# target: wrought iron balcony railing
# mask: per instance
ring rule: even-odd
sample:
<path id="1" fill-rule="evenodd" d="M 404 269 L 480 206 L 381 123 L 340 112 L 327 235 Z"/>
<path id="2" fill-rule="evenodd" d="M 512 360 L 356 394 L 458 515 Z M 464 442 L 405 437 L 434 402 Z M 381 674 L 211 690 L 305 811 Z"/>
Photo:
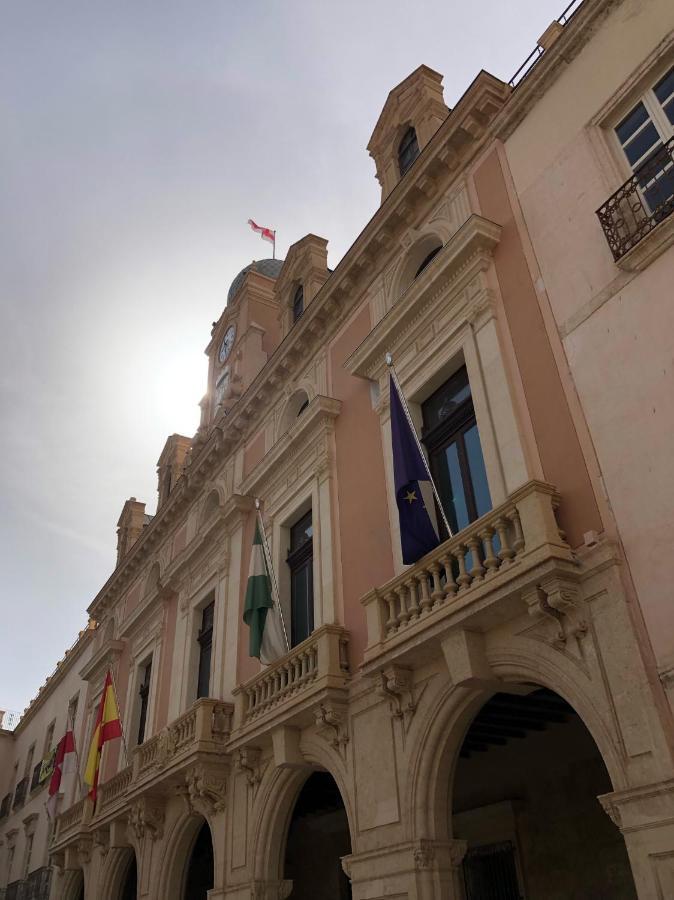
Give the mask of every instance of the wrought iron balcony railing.
<path id="1" fill-rule="evenodd" d="M 27 775 L 17 783 L 14 794 L 13 809 L 15 810 L 19 808 L 24 804 L 29 782 L 29 778 Z"/>
<path id="2" fill-rule="evenodd" d="M 674 137 L 661 146 L 596 212 L 615 261 L 624 256 L 674 211 Z"/>

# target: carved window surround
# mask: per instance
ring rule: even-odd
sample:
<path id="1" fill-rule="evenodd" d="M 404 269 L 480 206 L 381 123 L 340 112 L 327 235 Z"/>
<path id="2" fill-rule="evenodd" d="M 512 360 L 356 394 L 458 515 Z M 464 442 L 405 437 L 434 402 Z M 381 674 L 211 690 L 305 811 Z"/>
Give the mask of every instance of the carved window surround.
<path id="1" fill-rule="evenodd" d="M 284 528 L 294 515 L 311 505 L 314 531 L 314 595 L 315 627 L 336 621 L 336 581 L 335 568 L 339 553 L 336 543 L 336 526 L 332 482 L 335 477 L 334 423 L 341 409 L 341 401 L 319 395 L 313 398 L 304 412 L 268 452 L 242 485 L 241 493 L 260 498 L 271 546 L 273 564 L 282 586 L 285 566 Z M 282 603 L 287 599 L 281 587 Z"/>
<path id="2" fill-rule="evenodd" d="M 486 280 L 479 278 L 491 265 L 493 251 L 500 239 L 501 226 L 473 213 L 442 249 L 419 278 L 413 282 L 346 362 L 347 371 L 371 380 L 384 380 L 386 375 L 385 354 L 392 351 L 397 365 L 402 347 L 410 349 L 413 341 L 440 313 L 450 307 L 450 321 L 443 326 L 444 335 L 448 337 L 447 328 L 454 330 L 484 312 L 490 314 L 491 298 Z M 478 289 L 472 296 L 464 294 L 466 287 L 477 282 Z"/>
<path id="3" fill-rule="evenodd" d="M 394 557 L 397 571 L 402 571 L 397 510 L 394 500 L 392 462 L 390 450 L 389 372 L 384 359 L 390 351 L 416 426 L 421 426 L 421 403 L 463 363 L 467 368 L 493 505 L 503 503 L 507 496 L 529 478 L 523 450 L 511 452 L 522 445 L 501 352 L 496 315 L 497 296 L 492 254 L 500 239 L 501 227 L 478 215 L 471 215 L 345 363 L 345 368 L 352 374 L 375 382 L 374 399 L 380 418 L 389 504 L 389 525 L 393 538 Z"/>

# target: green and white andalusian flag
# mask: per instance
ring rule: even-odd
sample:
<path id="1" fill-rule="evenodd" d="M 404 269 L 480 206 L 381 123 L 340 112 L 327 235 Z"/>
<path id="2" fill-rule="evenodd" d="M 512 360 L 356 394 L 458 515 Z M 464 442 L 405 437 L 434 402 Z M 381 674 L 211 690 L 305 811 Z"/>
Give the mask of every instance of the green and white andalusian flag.
<path id="1" fill-rule="evenodd" d="M 259 522 L 256 522 L 255 534 L 252 548 L 248 581 L 245 598 L 243 620 L 249 627 L 249 655 L 260 659 L 263 664 L 270 664 L 287 652 L 285 638 L 278 605 L 274 603 L 270 576 L 267 567 Z"/>

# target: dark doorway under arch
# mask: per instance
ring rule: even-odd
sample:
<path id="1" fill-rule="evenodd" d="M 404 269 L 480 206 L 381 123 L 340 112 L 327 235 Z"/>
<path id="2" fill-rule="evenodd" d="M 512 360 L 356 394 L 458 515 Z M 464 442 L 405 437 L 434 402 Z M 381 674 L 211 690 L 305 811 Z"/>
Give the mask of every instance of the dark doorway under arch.
<path id="1" fill-rule="evenodd" d="M 338 786 L 331 775 L 326 772 L 314 772 L 306 781 L 296 801 L 289 827 L 285 855 L 284 878 L 293 880 L 291 900 L 351 900 L 351 885 L 341 866 L 341 857 L 351 853 L 351 843 L 347 814 Z"/>
<path id="2" fill-rule="evenodd" d="M 551 690 L 533 688 L 527 694 L 496 693 L 479 711 L 466 733 L 454 775 L 452 819 L 454 837 L 469 842 L 463 866 L 466 900 L 518 900 L 522 897 L 553 900 L 637 899 L 623 837 L 600 806 L 597 796 L 612 791 L 610 778 L 592 736 L 572 707 Z"/>
<path id="3" fill-rule="evenodd" d="M 186 874 L 185 887 L 183 896 L 184 900 L 207 900 L 207 894 L 214 886 L 214 861 L 211 831 L 208 823 L 204 821 L 197 835 L 191 851 Z"/>
<path id="4" fill-rule="evenodd" d="M 137 866 L 135 854 L 133 854 L 126 873 L 120 895 L 120 900 L 136 900 L 137 896 Z"/>

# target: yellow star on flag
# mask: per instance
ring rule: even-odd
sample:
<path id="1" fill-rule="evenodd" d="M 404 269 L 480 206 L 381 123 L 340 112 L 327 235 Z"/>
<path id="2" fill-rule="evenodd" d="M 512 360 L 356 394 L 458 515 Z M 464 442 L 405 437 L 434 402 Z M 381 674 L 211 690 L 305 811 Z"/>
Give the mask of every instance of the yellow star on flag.
<path id="1" fill-rule="evenodd" d="M 411 504 L 413 502 L 417 500 L 416 493 L 415 491 L 408 491 L 405 496 L 404 498 L 407 502 Z"/>

